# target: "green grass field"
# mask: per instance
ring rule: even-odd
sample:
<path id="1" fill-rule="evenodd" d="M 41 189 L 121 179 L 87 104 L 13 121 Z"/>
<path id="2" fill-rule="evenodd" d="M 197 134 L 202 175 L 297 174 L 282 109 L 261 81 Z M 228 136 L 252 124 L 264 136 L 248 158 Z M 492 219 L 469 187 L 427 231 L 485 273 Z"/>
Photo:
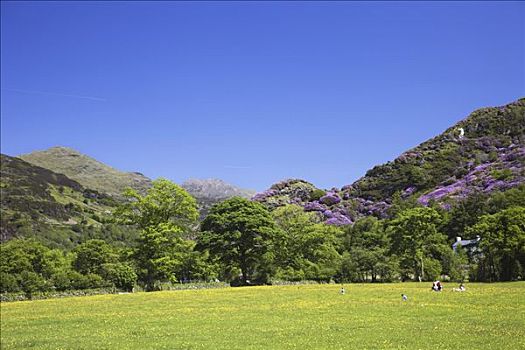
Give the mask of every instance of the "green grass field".
<path id="1" fill-rule="evenodd" d="M 431 292 L 429 283 L 365 284 L 346 285 L 346 295 L 339 295 L 339 285 L 274 286 L 181 291 L 69 298 L 24 302 L 2 303 L 1 308 L 1 349 L 284 349 L 525 349 L 525 282 L 491 284 L 467 284 L 467 292 L 451 292 L 452 284 L 445 285 L 445 290 L 440 293 Z M 408 294 L 408 302 L 401 301 L 401 293 Z"/>

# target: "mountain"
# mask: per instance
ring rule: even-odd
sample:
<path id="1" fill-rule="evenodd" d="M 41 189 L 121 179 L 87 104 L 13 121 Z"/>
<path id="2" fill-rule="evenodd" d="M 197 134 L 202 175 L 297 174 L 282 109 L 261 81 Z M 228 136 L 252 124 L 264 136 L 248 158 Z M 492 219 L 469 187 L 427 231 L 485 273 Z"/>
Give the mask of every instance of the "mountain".
<path id="1" fill-rule="evenodd" d="M 54 147 L 43 151 L 38 151 L 19 156 L 19 158 L 37 166 L 65 175 L 69 178 L 76 181 L 83 186 L 112 196 L 118 199 L 126 187 L 133 188 L 143 194 L 151 185 L 151 180 L 138 172 L 122 172 L 81 153 L 73 149 L 65 147 Z M 204 180 L 190 179 L 183 183 L 182 187 L 197 199 L 201 216 L 205 216 L 211 206 L 220 201 L 235 196 L 249 198 L 256 192 L 239 188 L 217 179 L 208 179 Z"/>
<path id="2" fill-rule="evenodd" d="M 151 185 L 151 180 L 140 173 L 134 172 L 122 172 L 81 153 L 73 149 L 65 147 L 53 147 L 43 151 L 38 151 L 18 156 L 23 160 L 40 167 L 45 168 L 57 173 L 63 174 L 85 187 L 114 196 L 120 196 L 126 187 L 130 187 L 142 193 L 146 191 Z"/>
<path id="3" fill-rule="evenodd" d="M 116 204 L 115 200 L 111 197 L 98 191 L 85 188 L 78 182 L 66 176 L 32 164 L 18 158 L 1 154 L 0 186 L 1 206 L 0 240 L 4 241 L 15 236 L 35 236 L 53 246 L 70 247 L 81 239 L 82 235 L 88 231 L 93 232 L 100 228 Z"/>
<path id="4" fill-rule="evenodd" d="M 364 176 L 353 183 L 339 189 L 333 188 L 327 191 L 321 190 L 306 181 L 298 179 L 286 180 L 273 185 L 267 190 L 254 196 L 253 199 L 272 207 L 293 203 L 303 206 L 305 210 L 318 212 L 327 223 L 339 225 L 350 224 L 360 217 L 366 215 L 385 216 L 395 196 L 402 198 L 413 198 L 423 205 L 436 202 L 447 209 L 451 204 L 475 193 L 488 193 L 509 189 L 525 183 L 525 98 L 504 106 L 479 109 L 441 134 L 402 154 L 394 160 L 368 170 Z"/>
<path id="5" fill-rule="evenodd" d="M 362 216 L 371 215 L 385 217 L 395 198 L 410 199 L 424 205 L 436 203 L 445 208 L 473 194 L 507 190 L 525 184 L 525 98 L 504 106 L 479 109 L 441 134 L 402 154 L 394 160 L 370 169 L 364 176 L 353 183 L 342 187 L 323 190 L 304 180 L 294 179 L 281 181 L 262 193 L 255 194 L 252 199 L 273 207 L 289 204 L 300 204 L 305 210 L 318 212 L 321 218 L 329 224 L 340 225 L 350 224 Z M 109 225 L 109 214 L 116 205 L 124 188 L 129 186 L 143 193 L 151 186 L 151 180 L 139 173 L 124 173 L 69 148 L 56 147 L 24 155 L 19 158 L 1 155 L 1 224 L 0 239 L 4 240 L 14 236 L 37 235 L 53 245 L 70 246 L 84 237 L 100 236 L 125 242 L 127 233 Z M 255 192 L 241 189 L 217 179 L 198 180 L 190 179 L 181 185 L 197 199 L 203 218 L 213 204 L 234 196 L 251 197 Z"/>
<path id="6" fill-rule="evenodd" d="M 205 216 L 213 204 L 232 197 L 237 196 L 247 198 L 251 198 L 255 193 L 255 191 L 239 188 L 225 182 L 225 181 L 218 179 L 188 179 L 181 186 L 190 194 L 195 197 L 198 203 L 201 217 Z"/>
<path id="7" fill-rule="evenodd" d="M 120 197 L 91 189 L 87 185 L 93 184 L 100 189 L 108 188 L 100 185 L 115 187 L 116 182 L 104 181 L 117 171 L 93 159 L 67 148 L 54 148 L 47 151 L 32 153 L 27 157 L 51 164 L 58 169 L 65 169 L 65 172 L 76 174 L 83 181 L 77 181 L 63 174 L 33 164 L 22 159 L 1 154 L 1 178 L 0 185 L 1 203 L 0 242 L 15 237 L 34 237 L 50 246 L 69 248 L 86 239 L 97 237 L 112 241 L 119 241 L 122 245 L 131 244 L 133 236 L 136 232 L 132 229 L 111 224 L 111 212 L 119 205 Z M 200 180 L 190 179 L 181 186 L 197 199 L 201 216 L 205 216 L 212 205 L 220 201 L 235 196 L 250 198 L 255 192 L 238 188 L 221 180 L 215 179 Z M 138 187 L 144 191 L 149 180 Z M 127 181 L 121 181 L 116 184 L 123 187 Z M 64 159 L 63 165 L 59 159 Z"/>

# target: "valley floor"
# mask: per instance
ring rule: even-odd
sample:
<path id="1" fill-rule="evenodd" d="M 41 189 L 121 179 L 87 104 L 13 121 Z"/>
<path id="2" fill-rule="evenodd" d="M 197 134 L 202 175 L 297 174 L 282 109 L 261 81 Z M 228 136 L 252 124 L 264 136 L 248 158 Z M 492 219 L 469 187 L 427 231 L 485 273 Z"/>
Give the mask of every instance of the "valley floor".
<path id="1" fill-rule="evenodd" d="M 489 284 L 466 284 L 467 292 L 452 292 L 456 284 L 446 284 L 443 293 L 430 292 L 430 283 L 362 284 L 345 285 L 346 295 L 339 294 L 340 285 L 307 285 L 234 288 L 112 295 L 6 303 L 1 303 L 1 349 L 306 349 L 525 349 L 525 282 Z M 408 295 L 408 301 L 402 301 L 401 293 Z"/>

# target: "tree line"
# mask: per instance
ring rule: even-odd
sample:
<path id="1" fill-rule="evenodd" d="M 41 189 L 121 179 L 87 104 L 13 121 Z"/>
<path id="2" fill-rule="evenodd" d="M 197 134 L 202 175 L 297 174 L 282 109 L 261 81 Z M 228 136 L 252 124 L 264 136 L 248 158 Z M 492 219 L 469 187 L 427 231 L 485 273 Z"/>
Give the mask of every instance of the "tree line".
<path id="1" fill-rule="evenodd" d="M 138 286 L 148 291 L 161 289 L 163 284 L 190 281 L 223 281 L 236 285 L 270 284 L 276 281 L 305 281 L 384 282 L 446 278 L 459 281 L 506 281 L 523 279 L 525 262 L 525 193 L 524 186 L 491 196 L 472 196 L 446 211 L 435 203 L 423 208 L 414 201 L 395 198 L 387 220 L 371 216 L 361 219 L 351 226 L 340 227 L 327 225 L 313 212 L 305 212 L 301 206 L 289 205 L 270 211 L 260 203 L 237 197 L 215 204 L 199 226 L 196 201 L 183 188 L 165 179 L 155 180 L 147 194 L 142 195 L 130 189 L 123 193 L 127 199 L 114 213 L 115 222 L 139 230 L 138 238 L 129 246 L 113 245 L 99 239 L 92 239 L 80 244 L 70 251 L 49 248 L 34 240 L 14 239 L 1 245 L 0 266 L 0 293 L 23 292 L 29 297 L 36 292 L 100 288 L 112 288 L 129 291 Z M 451 247 L 455 236 L 460 234 L 468 238 L 481 237 L 478 249 L 473 252 Z"/>

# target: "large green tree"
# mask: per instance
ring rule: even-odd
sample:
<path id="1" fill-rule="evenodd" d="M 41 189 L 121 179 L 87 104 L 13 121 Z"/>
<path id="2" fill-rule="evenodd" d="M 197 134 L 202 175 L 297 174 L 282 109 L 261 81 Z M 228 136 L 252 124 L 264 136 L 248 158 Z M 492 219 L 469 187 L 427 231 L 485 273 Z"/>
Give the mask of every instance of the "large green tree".
<path id="1" fill-rule="evenodd" d="M 189 239 L 192 229 L 195 225 L 198 217 L 197 205 L 195 199 L 188 194 L 184 189 L 168 180 L 163 179 L 153 181 L 152 186 L 144 196 L 129 188 L 124 194 L 127 199 L 126 203 L 117 210 L 116 215 L 118 221 L 125 224 L 134 225 L 141 230 L 138 241 L 138 245 L 134 255 L 138 268 L 138 277 L 147 290 L 154 290 L 158 281 L 176 281 L 180 269 L 191 256 L 194 244 Z"/>
<path id="2" fill-rule="evenodd" d="M 426 207 L 420 207 L 405 210 L 399 213 L 394 220 L 389 223 L 388 230 L 392 244 L 391 248 L 393 254 L 399 258 L 402 276 L 404 279 L 412 277 L 415 279 L 431 280 L 439 276 L 443 271 L 441 260 L 444 251 L 451 248 L 447 245 L 446 236 L 438 231 L 442 221 L 442 217 L 435 209 Z"/>
<path id="3" fill-rule="evenodd" d="M 198 249 L 209 251 L 212 258 L 216 258 L 229 270 L 240 270 L 242 277 L 241 283 L 246 284 L 250 281 L 264 282 L 268 277 L 273 258 L 272 253 L 272 245 L 277 232 L 274 221 L 266 208 L 259 203 L 238 197 L 233 197 L 213 206 L 201 226 L 201 232 L 198 238 Z"/>
<path id="4" fill-rule="evenodd" d="M 143 229 L 155 227 L 161 224 L 171 224 L 184 232 L 189 233 L 190 228 L 194 225 L 198 217 L 198 213 L 196 200 L 181 187 L 166 179 L 158 179 L 152 182 L 152 186 L 145 195 L 142 195 L 135 190 L 129 188 L 123 193 L 127 201 L 116 210 L 116 217 L 120 223 L 131 225 L 136 225 L 139 229 Z"/>
<path id="5" fill-rule="evenodd" d="M 277 277 L 287 280 L 319 280 L 328 281 L 337 274 L 342 259 L 339 251 L 342 234 L 341 228 L 320 223 L 316 214 L 311 212 L 305 212 L 302 207 L 295 205 L 290 205 L 276 208 L 272 213 L 277 226 L 280 230 L 280 234 L 276 236 L 276 243 L 274 247 L 277 270 Z"/>
<path id="6" fill-rule="evenodd" d="M 467 230 L 467 235 L 472 236 L 477 235 L 481 236 L 481 241 L 480 246 L 482 253 L 480 264 L 480 278 L 484 280 L 495 281 L 507 281 L 520 278 L 523 278 L 525 263 L 525 207 L 515 207 L 507 209 L 495 214 L 482 216 L 478 223 Z"/>
<path id="7" fill-rule="evenodd" d="M 140 234 L 139 243 L 139 247 L 134 254 L 139 267 L 138 274 L 139 278 L 145 285 L 147 290 L 152 290 L 156 289 L 156 282 L 161 281 L 165 281 L 176 282 L 183 279 L 190 279 L 194 275 L 188 266 L 188 263 L 199 259 L 194 251 L 195 242 L 184 237 L 182 230 L 171 223 L 166 223 L 144 229 Z"/>
<path id="8" fill-rule="evenodd" d="M 370 216 L 357 221 L 353 226 L 347 228 L 345 240 L 345 247 L 348 253 L 345 257 L 345 278 L 355 281 L 365 282 L 370 278 L 372 282 L 379 280 L 391 280 L 397 270 L 397 260 L 389 255 L 390 240 L 384 228 L 383 222 L 374 217 Z"/>

